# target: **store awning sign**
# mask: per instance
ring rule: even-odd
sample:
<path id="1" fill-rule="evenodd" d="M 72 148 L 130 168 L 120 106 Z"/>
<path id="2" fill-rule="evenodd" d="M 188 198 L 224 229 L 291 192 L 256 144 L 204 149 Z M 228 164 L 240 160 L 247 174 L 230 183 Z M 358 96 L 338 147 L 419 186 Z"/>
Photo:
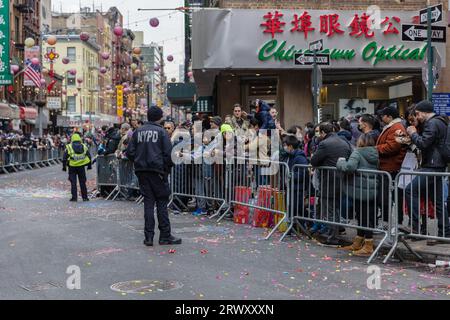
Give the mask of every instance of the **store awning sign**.
<path id="1" fill-rule="evenodd" d="M 402 41 L 415 41 L 422 42 L 427 40 L 427 26 L 422 25 L 408 24 L 402 24 Z M 431 39 L 432 42 L 437 42 L 446 43 L 446 26 L 432 26 L 432 30 Z"/>
<path id="2" fill-rule="evenodd" d="M 9 2 L 6 0 L 0 0 L 0 85 L 12 85 L 12 76 L 10 68 L 10 23 Z"/>
<path id="3" fill-rule="evenodd" d="M 421 67 L 427 50 L 425 25 L 411 23 L 418 17 L 418 11 L 399 11 L 383 10 L 379 12 L 381 19 L 362 10 L 325 10 L 291 9 L 247 10 L 243 9 L 209 9 L 193 12 L 193 70 L 242 69 L 254 68 L 269 69 L 291 69 L 296 58 L 302 57 L 297 67 L 310 68 L 308 55 L 317 50 L 317 54 L 328 54 L 331 63 L 324 68 L 348 69 L 375 68 L 402 68 L 417 69 Z M 445 68 L 446 56 L 445 40 L 446 31 L 443 20 L 433 24 L 433 41 L 441 53 L 443 66 Z M 444 11 L 441 15 L 448 14 Z"/>
<path id="4" fill-rule="evenodd" d="M 442 16 L 443 8 L 442 4 L 437 4 L 439 5 L 432 6 L 431 9 L 431 23 L 435 23 L 441 21 L 442 21 Z M 421 24 L 427 24 L 428 18 L 428 11 L 427 13 L 428 8 L 425 8 L 419 11 L 420 23 Z"/>
<path id="5" fill-rule="evenodd" d="M 313 65 L 314 63 L 314 54 L 310 53 L 308 54 L 296 54 L 295 57 L 294 61 L 294 65 Z M 317 65 L 330 65 L 330 56 L 327 54 L 316 54 L 315 59 Z"/>

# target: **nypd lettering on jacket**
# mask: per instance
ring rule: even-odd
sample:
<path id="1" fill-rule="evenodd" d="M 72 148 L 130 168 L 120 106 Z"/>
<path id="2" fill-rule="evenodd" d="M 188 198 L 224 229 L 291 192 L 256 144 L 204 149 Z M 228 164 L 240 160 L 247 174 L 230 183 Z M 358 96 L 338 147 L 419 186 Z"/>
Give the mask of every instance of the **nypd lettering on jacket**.
<path id="1" fill-rule="evenodd" d="M 147 143 L 151 141 L 151 142 L 156 143 L 158 140 L 158 131 L 152 130 L 147 130 L 143 131 L 137 132 L 137 142 L 140 143 L 147 142 Z"/>

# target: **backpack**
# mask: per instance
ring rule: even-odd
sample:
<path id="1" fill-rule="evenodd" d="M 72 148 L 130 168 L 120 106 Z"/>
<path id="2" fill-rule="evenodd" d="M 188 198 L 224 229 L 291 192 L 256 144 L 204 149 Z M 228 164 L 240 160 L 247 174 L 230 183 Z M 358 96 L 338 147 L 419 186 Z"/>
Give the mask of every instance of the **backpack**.
<path id="1" fill-rule="evenodd" d="M 444 162 L 449 163 L 450 163 L 450 122 L 446 121 L 444 117 L 440 117 L 437 119 L 439 119 L 445 123 L 446 127 L 446 132 L 444 136 L 439 145 L 439 151 Z"/>

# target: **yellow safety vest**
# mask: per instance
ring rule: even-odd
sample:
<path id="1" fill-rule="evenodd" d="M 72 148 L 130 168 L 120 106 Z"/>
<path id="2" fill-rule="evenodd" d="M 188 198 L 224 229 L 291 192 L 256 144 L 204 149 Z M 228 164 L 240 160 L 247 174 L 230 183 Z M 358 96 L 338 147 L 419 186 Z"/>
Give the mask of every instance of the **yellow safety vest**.
<path id="1" fill-rule="evenodd" d="M 73 149 L 72 144 L 69 144 L 66 146 L 69 157 L 69 166 L 72 167 L 79 167 L 84 166 L 90 163 L 90 159 L 87 155 L 88 150 L 87 146 L 83 144 L 83 149 L 84 149 L 82 154 L 76 154 Z"/>

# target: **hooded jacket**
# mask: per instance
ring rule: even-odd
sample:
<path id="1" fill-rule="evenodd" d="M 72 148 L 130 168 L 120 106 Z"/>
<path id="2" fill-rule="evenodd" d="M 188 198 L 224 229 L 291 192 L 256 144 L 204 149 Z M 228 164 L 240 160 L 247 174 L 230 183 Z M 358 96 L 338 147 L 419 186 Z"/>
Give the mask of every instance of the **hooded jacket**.
<path id="1" fill-rule="evenodd" d="M 113 127 L 113 128 L 108 129 L 108 130 L 105 136 L 106 141 L 105 152 L 104 154 L 106 155 L 115 153 L 118 148 L 121 138 L 122 138 L 119 129 Z"/>
<path id="2" fill-rule="evenodd" d="M 344 183 L 343 184 L 344 192 L 348 194 L 349 197 L 360 200 L 367 201 L 375 198 L 377 187 L 377 175 L 368 173 L 355 173 L 358 169 L 377 170 L 379 159 L 378 152 L 376 147 L 362 147 L 354 150 L 348 160 L 339 159 L 336 166 L 339 171 L 352 174 L 353 175 L 348 175 L 343 179 Z"/>
<path id="3" fill-rule="evenodd" d="M 81 138 L 78 134 L 73 134 L 71 138 L 71 144 L 75 154 L 83 154 L 84 152 L 84 145 Z M 69 161 L 70 161 L 68 152 L 66 147 L 63 157 L 63 162 L 62 160 L 63 166 L 64 171 L 68 165 L 69 167 Z M 92 159 L 88 148 L 86 154 L 90 161 L 90 162 L 86 165 L 88 169 L 91 169 L 92 163 Z"/>
<path id="4" fill-rule="evenodd" d="M 263 101 L 260 101 L 259 111 L 256 116 L 258 120 L 260 125 L 260 129 L 270 130 L 275 129 L 276 129 L 276 125 L 274 120 L 273 119 L 270 115 L 270 105 Z"/>
<path id="5" fill-rule="evenodd" d="M 308 190 L 307 182 L 309 181 L 308 176 L 308 167 L 307 169 L 308 162 L 305 154 L 301 149 L 297 149 L 287 155 L 287 162 L 289 169 L 292 173 L 292 177 L 294 185 L 294 197 L 298 191 Z M 294 171 L 293 169 L 295 165 L 302 165 L 305 167 L 297 167 Z"/>

